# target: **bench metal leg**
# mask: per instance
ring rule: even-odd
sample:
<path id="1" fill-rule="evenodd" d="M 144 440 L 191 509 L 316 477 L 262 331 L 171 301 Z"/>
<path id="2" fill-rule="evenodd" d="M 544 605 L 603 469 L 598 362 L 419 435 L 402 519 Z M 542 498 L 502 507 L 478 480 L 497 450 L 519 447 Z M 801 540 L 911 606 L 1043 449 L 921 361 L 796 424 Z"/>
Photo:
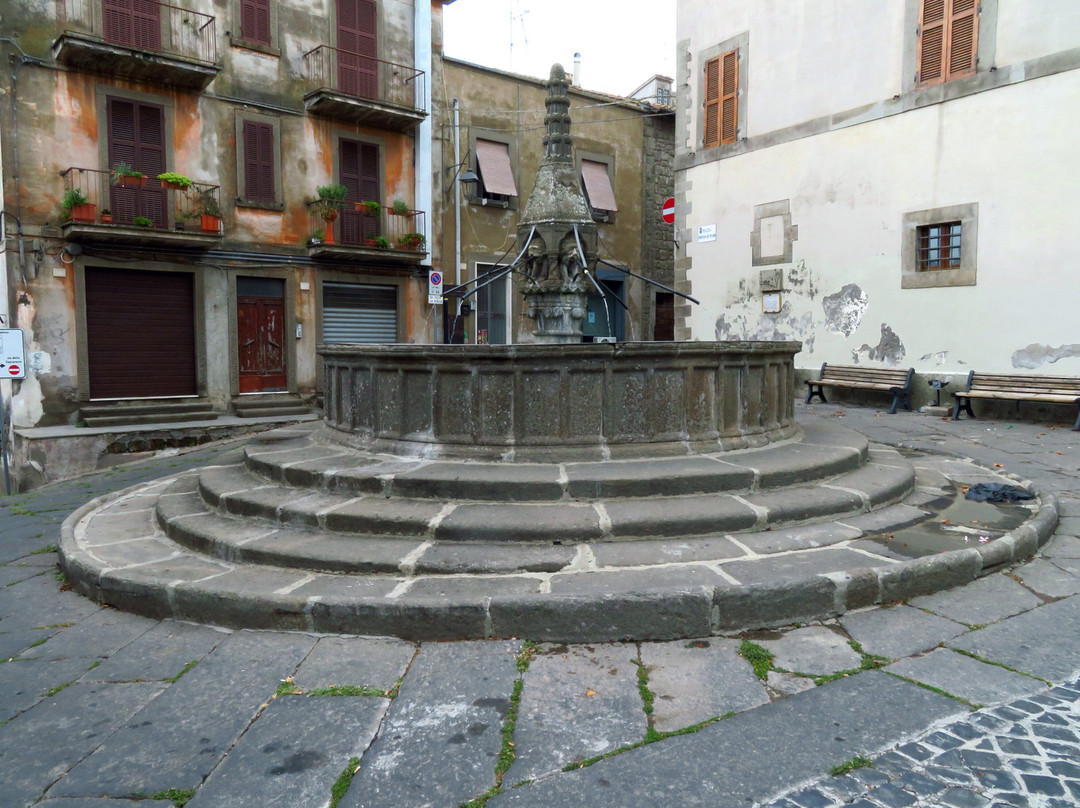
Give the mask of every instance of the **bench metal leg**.
<path id="1" fill-rule="evenodd" d="M 1080 431 L 1080 404 L 1078 404 L 1078 412 L 1076 421 L 1073 428 L 1073 431 Z"/>
<path id="2" fill-rule="evenodd" d="M 816 396 L 820 399 L 822 403 L 828 403 L 828 402 L 823 393 L 823 389 L 820 385 L 816 385 L 809 381 L 807 382 L 808 388 L 808 393 L 804 403 L 808 404 L 812 402 L 813 398 Z"/>
<path id="3" fill-rule="evenodd" d="M 970 398 L 964 398 L 956 395 L 954 411 L 952 416 L 952 420 L 959 420 L 959 415 L 961 411 L 965 412 L 973 419 L 976 417 L 971 407 L 971 403 Z"/>
<path id="4" fill-rule="evenodd" d="M 910 397 L 910 393 L 900 388 L 894 388 L 890 390 L 893 396 L 893 401 L 889 413 L 894 414 L 897 412 L 899 405 L 903 405 L 908 412 L 912 411 Z"/>

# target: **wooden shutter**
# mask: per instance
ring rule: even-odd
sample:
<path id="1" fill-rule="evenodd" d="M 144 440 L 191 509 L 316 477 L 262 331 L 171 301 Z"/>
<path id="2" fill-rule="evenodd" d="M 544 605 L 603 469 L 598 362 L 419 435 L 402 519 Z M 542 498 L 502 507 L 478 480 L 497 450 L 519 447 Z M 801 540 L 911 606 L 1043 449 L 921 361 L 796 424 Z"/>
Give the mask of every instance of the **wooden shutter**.
<path id="1" fill-rule="evenodd" d="M 154 51 L 161 51 L 161 39 L 160 5 L 153 0 L 131 0 L 133 12 L 133 47 L 140 49 Z"/>
<path id="2" fill-rule="evenodd" d="M 241 0 L 241 38 L 246 41 L 269 46 L 271 42 L 270 23 L 270 0 Z"/>
<path id="3" fill-rule="evenodd" d="M 273 203 L 275 199 L 274 166 L 274 133 L 271 124 L 249 121 L 244 121 L 242 134 L 244 153 L 245 185 L 244 193 L 246 200 Z"/>
<path id="4" fill-rule="evenodd" d="M 737 136 L 738 78 L 738 50 L 732 50 L 722 56 L 721 73 L 720 122 L 720 140 L 722 144 L 735 142 Z"/>
<path id="5" fill-rule="evenodd" d="M 103 27 L 105 39 L 112 43 L 129 46 L 133 43 L 132 26 L 132 15 L 131 0 L 103 0 Z"/>
<path id="6" fill-rule="evenodd" d="M 347 188 L 346 202 L 370 201 L 381 202 L 379 175 L 379 154 L 377 146 L 348 140 L 341 140 L 339 148 L 339 182 Z M 346 206 L 341 215 L 341 243 L 360 243 L 381 233 L 380 218 L 349 210 Z"/>
<path id="7" fill-rule="evenodd" d="M 918 52 L 919 58 L 917 81 L 918 85 L 930 85 L 973 73 L 976 68 L 978 24 L 978 0 L 922 0 L 920 20 Z"/>
<path id="8" fill-rule="evenodd" d="M 947 80 L 974 73 L 976 68 L 978 26 L 977 21 L 978 5 L 977 0 L 949 0 L 951 5 L 949 25 L 947 71 L 946 78 Z"/>
<path id="9" fill-rule="evenodd" d="M 157 227 L 168 227 L 168 220 L 165 191 L 155 184 L 156 175 L 166 171 L 164 109 L 160 106 L 111 97 L 107 99 L 107 118 L 109 169 L 123 161 L 148 177 L 148 185 L 143 188 L 123 188 L 112 185 L 110 193 L 110 207 L 117 223 L 130 224 L 134 216 L 143 216 L 152 219 Z"/>
<path id="10" fill-rule="evenodd" d="M 720 57 L 707 61 L 705 69 L 704 118 L 704 141 L 703 146 L 707 148 L 719 145 L 720 72 Z"/>
<path id="11" fill-rule="evenodd" d="M 339 88 L 343 93 L 371 99 L 377 98 L 377 6 L 374 0 L 338 0 L 338 56 Z"/>

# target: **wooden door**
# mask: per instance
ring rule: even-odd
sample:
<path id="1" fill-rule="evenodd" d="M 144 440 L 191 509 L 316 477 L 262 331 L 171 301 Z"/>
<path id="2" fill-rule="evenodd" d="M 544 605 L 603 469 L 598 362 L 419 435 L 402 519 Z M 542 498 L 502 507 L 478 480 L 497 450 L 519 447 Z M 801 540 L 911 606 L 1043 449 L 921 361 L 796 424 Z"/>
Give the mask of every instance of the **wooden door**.
<path id="1" fill-rule="evenodd" d="M 186 396 L 196 395 L 196 365 L 194 279 L 193 274 L 87 267 L 85 274 L 85 304 L 89 387 L 91 399 L 109 399 Z"/>
<path id="2" fill-rule="evenodd" d="M 282 391 L 287 390 L 287 380 L 285 352 L 285 315 L 284 282 L 278 279 L 238 278 L 237 321 L 239 384 L 239 393 Z"/>
<path id="3" fill-rule="evenodd" d="M 363 98 L 378 99 L 377 66 L 377 5 L 375 0 L 337 0 L 337 33 L 339 90 L 343 93 Z"/>
<path id="4" fill-rule="evenodd" d="M 107 100 L 107 121 L 109 161 L 110 170 L 122 162 L 141 172 L 148 183 L 142 188 L 126 188 L 114 185 L 110 189 L 110 206 L 116 224 L 130 225 L 136 216 L 148 218 L 159 228 L 167 228 L 169 224 L 166 192 L 155 177 L 166 170 L 165 124 L 163 107 L 110 96 Z"/>

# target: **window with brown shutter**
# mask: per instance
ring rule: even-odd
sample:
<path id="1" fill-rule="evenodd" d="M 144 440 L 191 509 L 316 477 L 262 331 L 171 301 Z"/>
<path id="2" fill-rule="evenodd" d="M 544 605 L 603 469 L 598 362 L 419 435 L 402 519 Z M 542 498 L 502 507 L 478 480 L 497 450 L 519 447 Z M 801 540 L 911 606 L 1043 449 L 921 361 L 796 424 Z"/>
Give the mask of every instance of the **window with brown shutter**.
<path id="1" fill-rule="evenodd" d="M 274 175 L 274 132 L 271 124 L 253 121 L 244 121 L 242 134 L 244 155 L 244 196 L 247 201 L 271 203 L 276 202 Z"/>
<path id="2" fill-rule="evenodd" d="M 920 19 L 918 34 L 918 64 L 917 85 L 928 86 L 972 74 L 976 71 L 979 8 L 978 0 L 921 0 Z"/>
<path id="3" fill-rule="evenodd" d="M 270 7 L 270 0 L 240 0 L 241 22 L 241 39 L 256 44 L 271 45 Z"/>
<path id="4" fill-rule="evenodd" d="M 148 218 L 158 227 L 168 227 L 168 222 L 166 193 L 154 179 L 166 169 L 166 153 L 164 107 L 158 105 L 143 103 L 123 98 L 109 97 L 106 104 L 108 141 L 108 158 L 110 171 L 122 162 L 140 172 L 152 181 L 142 188 L 110 186 L 110 206 L 116 224 L 130 224 L 136 216 Z"/>
<path id="5" fill-rule="evenodd" d="M 738 112 L 738 50 L 731 50 L 707 62 L 705 66 L 703 147 L 708 148 L 735 142 L 737 138 Z"/>

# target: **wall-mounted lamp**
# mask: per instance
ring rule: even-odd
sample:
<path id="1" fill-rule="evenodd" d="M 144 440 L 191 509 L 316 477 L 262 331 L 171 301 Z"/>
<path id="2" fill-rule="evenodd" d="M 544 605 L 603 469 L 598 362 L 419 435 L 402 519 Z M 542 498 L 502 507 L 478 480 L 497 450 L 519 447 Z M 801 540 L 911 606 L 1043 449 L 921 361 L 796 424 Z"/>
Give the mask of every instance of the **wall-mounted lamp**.
<path id="1" fill-rule="evenodd" d="M 462 170 L 463 167 L 468 165 L 469 161 L 470 150 L 466 152 L 464 160 L 458 164 L 452 165 L 447 167 L 447 171 L 453 170 L 454 174 L 450 181 L 449 185 L 445 188 L 444 193 L 448 193 L 456 182 L 469 183 L 475 183 L 480 181 L 479 176 L 472 170 L 467 168 Z"/>

